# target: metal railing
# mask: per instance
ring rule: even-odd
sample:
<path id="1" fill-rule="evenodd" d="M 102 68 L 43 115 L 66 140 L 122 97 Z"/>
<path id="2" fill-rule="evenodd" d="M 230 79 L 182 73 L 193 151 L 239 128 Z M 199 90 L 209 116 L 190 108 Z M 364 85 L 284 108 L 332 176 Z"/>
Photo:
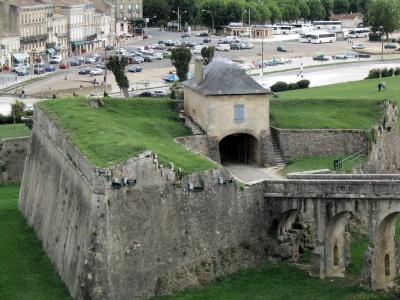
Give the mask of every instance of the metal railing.
<path id="1" fill-rule="evenodd" d="M 368 151 L 368 148 L 365 148 L 355 153 L 340 160 L 341 159 L 338 159 L 334 160 L 333 165 L 334 163 L 334 170 L 338 170 L 342 169 L 343 165 L 344 162 L 349 163 L 362 157 L 364 153 Z"/>

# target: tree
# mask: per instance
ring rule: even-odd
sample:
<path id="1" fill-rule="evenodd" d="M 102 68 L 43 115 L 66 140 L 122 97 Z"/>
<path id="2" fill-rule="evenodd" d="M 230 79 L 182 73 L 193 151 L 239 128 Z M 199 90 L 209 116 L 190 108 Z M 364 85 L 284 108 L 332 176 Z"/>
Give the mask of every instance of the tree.
<path id="1" fill-rule="evenodd" d="M 111 70 L 113 73 L 115 77 L 117 83 L 120 89 L 123 91 L 125 98 L 129 98 L 128 87 L 129 89 L 129 81 L 126 75 L 125 74 L 125 68 L 128 64 L 128 59 L 125 57 L 112 56 L 108 58 L 108 61 L 106 65 L 107 69 Z"/>
<path id="2" fill-rule="evenodd" d="M 333 11 L 335 14 L 339 14 L 348 13 L 350 9 L 350 5 L 349 0 L 333 0 Z"/>
<path id="3" fill-rule="evenodd" d="M 171 59 L 172 65 L 174 65 L 176 69 L 176 72 L 180 82 L 186 81 L 187 79 L 187 74 L 189 71 L 189 64 L 191 60 L 192 56 L 191 50 L 187 48 L 180 47 L 172 50 L 171 55 Z"/>
<path id="4" fill-rule="evenodd" d="M 278 5 L 277 5 L 275 1 L 271 2 L 270 2 L 268 6 L 271 13 L 271 15 L 270 20 L 272 24 L 276 23 L 276 21 L 280 20 L 282 17 L 282 11 Z"/>
<path id="5" fill-rule="evenodd" d="M 304 19 L 305 20 L 307 20 L 310 14 L 310 10 L 308 5 L 306 1 L 304 0 L 300 0 L 296 2 L 296 5 L 300 12 L 300 17 Z"/>
<path id="6" fill-rule="evenodd" d="M 400 4 L 398 0 L 373 0 L 369 6 L 368 13 L 368 19 L 369 25 L 371 25 L 374 31 L 379 31 L 382 26 L 383 28 L 383 33 L 387 35 L 400 27 Z"/>
<path id="7" fill-rule="evenodd" d="M 311 21 L 324 19 L 326 16 L 326 10 L 325 8 L 322 4 L 320 0 L 308 0 L 308 4 L 310 11 L 309 19 L 311 20 Z"/>
<path id="8" fill-rule="evenodd" d="M 321 0 L 321 4 L 323 5 L 325 12 L 325 16 L 321 19 L 324 19 L 330 16 L 333 12 L 333 0 Z"/>
<path id="9" fill-rule="evenodd" d="M 11 106 L 11 116 L 15 118 L 15 122 L 20 122 L 21 118 L 24 114 L 24 110 L 26 106 L 24 102 L 16 100 Z"/>
<path id="10" fill-rule="evenodd" d="M 169 13 L 172 9 L 169 4 L 168 1 L 162 0 L 147 0 L 143 2 L 143 16 L 147 17 L 151 18 L 149 17 L 157 16 L 156 20 L 155 21 L 164 23 L 168 21 L 169 21 Z"/>
<path id="11" fill-rule="evenodd" d="M 213 46 L 210 46 L 202 48 L 201 53 L 201 54 L 203 58 L 204 65 L 208 65 L 212 60 L 214 56 L 215 51 L 215 47 Z"/>
<path id="12" fill-rule="evenodd" d="M 282 9 L 282 19 L 289 22 L 298 20 L 300 16 L 300 11 L 296 6 L 292 5 L 285 5 Z"/>

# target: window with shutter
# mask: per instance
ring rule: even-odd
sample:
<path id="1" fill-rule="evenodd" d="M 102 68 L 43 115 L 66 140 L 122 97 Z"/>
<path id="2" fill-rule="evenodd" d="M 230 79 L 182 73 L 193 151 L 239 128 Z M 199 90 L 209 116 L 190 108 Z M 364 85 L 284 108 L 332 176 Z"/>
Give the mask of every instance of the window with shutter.
<path id="1" fill-rule="evenodd" d="M 237 104 L 235 105 L 234 106 L 234 121 L 239 122 L 244 121 L 244 105 L 242 104 Z"/>

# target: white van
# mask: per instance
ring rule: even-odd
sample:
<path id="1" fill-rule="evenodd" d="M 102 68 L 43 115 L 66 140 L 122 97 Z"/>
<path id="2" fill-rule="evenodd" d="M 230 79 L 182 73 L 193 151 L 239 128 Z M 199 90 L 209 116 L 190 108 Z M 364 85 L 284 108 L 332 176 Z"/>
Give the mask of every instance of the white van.
<path id="1" fill-rule="evenodd" d="M 201 54 L 202 49 L 207 47 L 208 46 L 200 45 L 196 45 L 196 46 L 192 48 L 192 54 Z"/>
<path id="2" fill-rule="evenodd" d="M 219 44 L 216 48 L 215 50 L 220 51 L 229 51 L 231 50 L 230 45 L 231 44 Z"/>

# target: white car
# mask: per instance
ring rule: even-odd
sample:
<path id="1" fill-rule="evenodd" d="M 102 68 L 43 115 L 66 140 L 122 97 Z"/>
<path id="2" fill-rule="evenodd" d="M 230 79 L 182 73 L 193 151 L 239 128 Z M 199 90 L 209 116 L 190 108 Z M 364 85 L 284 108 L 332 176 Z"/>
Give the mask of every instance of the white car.
<path id="1" fill-rule="evenodd" d="M 90 75 L 101 75 L 103 74 L 103 70 L 98 68 L 94 69 L 90 71 Z"/>
<path id="2" fill-rule="evenodd" d="M 215 50 L 220 51 L 230 51 L 231 47 L 230 49 L 230 44 L 219 44 L 216 48 Z"/>
<path id="3" fill-rule="evenodd" d="M 155 52 L 154 54 L 153 52 L 153 57 L 157 59 L 158 60 L 162 60 L 163 58 L 163 53 L 159 52 Z"/>
<path id="4" fill-rule="evenodd" d="M 144 49 L 140 51 L 142 52 L 140 53 L 148 55 L 153 55 L 155 51 L 153 50 L 155 49 L 146 49 L 148 50 Z"/>
<path id="5" fill-rule="evenodd" d="M 365 45 L 360 43 L 361 44 L 356 44 L 352 46 L 352 49 L 360 50 L 365 48 Z"/>
<path id="6" fill-rule="evenodd" d="M 207 47 L 208 46 L 200 45 L 196 45 L 196 46 L 192 48 L 192 53 L 195 54 L 201 54 L 202 49 Z"/>
<path id="7" fill-rule="evenodd" d="M 61 63 L 62 61 L 62 60 L 61 56 L 54 56 L 50 59 L 50 63 L 55 64 Z"/>
<path id="8" fill-rule="evenodd" d="M 116 54 L 119 55 L 124 55 L 126 52 L 126 50 L 122 48 L 120 48 L 116 50 Z"/>

